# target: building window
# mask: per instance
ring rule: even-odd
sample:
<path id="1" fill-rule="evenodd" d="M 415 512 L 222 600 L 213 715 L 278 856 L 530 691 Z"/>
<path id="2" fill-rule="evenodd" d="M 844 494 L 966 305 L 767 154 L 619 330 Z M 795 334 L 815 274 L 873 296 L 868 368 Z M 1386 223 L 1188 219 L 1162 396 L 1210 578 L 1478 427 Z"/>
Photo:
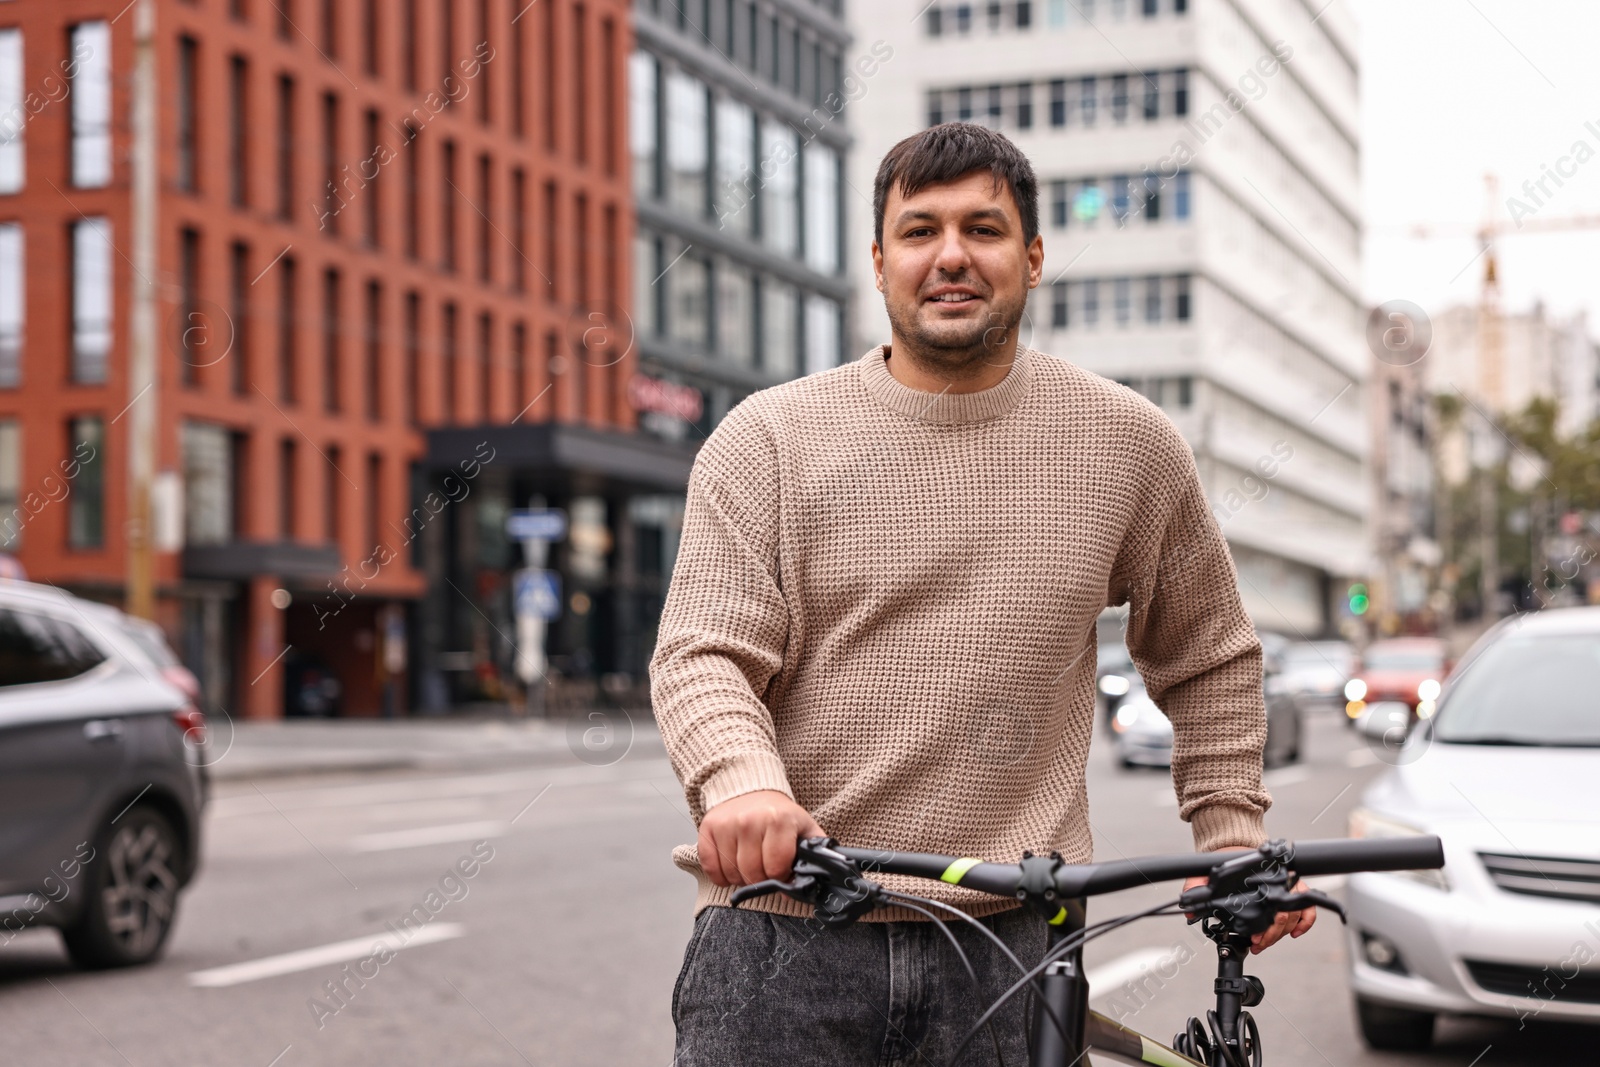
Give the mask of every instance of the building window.
<path id="1" fill-rule="evenodd" d="M 797 370 L 799 343 L 798 293 L 793 285 L 770 278 L 762 278 L 760 308 L 762 346 L 760 354 L 763 369 L 774 378 L 783 379 L 794 378 Z"/>
<path id="2" fill-rule="evenodd" d="M 404 415 L 409 425 L 420 426 L 418 399 L 421 387 L 421 328 L 420 295 L 414 292 L 406 294 L 404 335 L 405 365 Z"/>
<path id="3" fill-rule="evenodd" d="M 230 59 L 229 76 L 229 123 L 228 144 L 229 200 L 233 205 L 242 207 L 247 204 L 248 188 L 247 184 L 249 140 L 248 89 L 248 62 L 243 56 L 235 56 Z"/>
<path id="4" fill-rule="evenodd" d="M 840 207 L 839 192 L 839 159 L 836 151 L 814 141 L 805 148 L 803 157 L 805 190 L 805 261 L 812 269 L 825 274 L 837 273 L 839 266 Z"/>
<path id="5" fill-rule="evenodd" d="M 1016 127 L 1020 130 L 1031 129 L 1033 121 L 1033 110 L 1032 97 L 1033 85 L 1029 82 L 1017 83 L 1014 89 L 1015 95 L 1015 117 Z"/>
<path id="6" fill-rule="evenodd" d="M 370 77 L 377 77 L 380 72 L 379 45 L 381 34 L 379 0 L 365 0 L 362 22 L 365 40 L 363 55 L 364 72 Z"/>
<path id="7" fill-rule="evenodd" d="M 1131 209 L 1131 190 L 1129 177 L 1125 175 L 1113 175 L 1110 179 L 1110 205 L 1113 218 L 1119 226 L 1125 226 Z"/>
<path id="8" fill-rule="evenodd" d="M 1176 276 L 1175 287 L 1174 318 L 1180 322 L 1188 322 L 1191 318 L 1191 275 L 1184 274 Z"/>
<path id="9" fill-rule="evenodd" d="M 1128 77 L 1125 73 L 1111 76 L 1111 117 L 1118 125 L 1127 122 L 1129 106 L 1129 92 Z"/>
<path id="10" fill-rule="evenodd" d="M 985 124 L 993 128 L 1000 128 L 1003 112 L 1003 93 L 1001 85 L 990 85 L 986 91 Z"/>
<path id="11" fill-rule="evenodd" d="M 653 199 L 660 196 L 658 158 L 660 139 L 660 110 L 658 104 L 659 63 L 652 54 L 636 50 L 629 59 L 630 123 L 630 151 L 633 162 L 633 187 L 639 195 Z"/>
<path id="12" fill-rule="evenodd" d="M 405 203 L 404 218 L 405 230 L 404 241 L 407 256 L 414 260 L 419 258 L 420 160 L 419 129 L 408 122 L 405 126 L 406 139 L 404 147 L 405 157 Z"/>
<path id="13" fill-rule="evenodd" d="M 319 230 L 325 229 L 334 234 L 339 233 L 338 216 L 343 205 L 339 193 L 338 171 L 339 165 L 338 139 L 339 111 L 338 97 L 331 92 L 323 94 L 322 105 L 322 147 L 324 186 L 321 197 L 322 207 Z"/>
<path id="14" fill-rule="evenodd" d="M 297 266 L 293 258 L 284 256 L 277 270 L 279 278 L 278 337 L 278 364 L 279 394 L 282 401 L 289 404 L 296 402 L 298 379 L 296 364 L 296 351 Z"/>
<path id="15" fill-rule="evenodd" d="M 478 98 L 478 119 L 481 124 L 488 125 L 492 119 L 492 104 L 494 95 L 491 81 L 496 67 L 490 64 L 481 64 L 478 73 L 478 84 L 475 90 Z M 491 27 L 490 0 L 477 0 L 477 41 L 483 43 L 499 39 L 498 33 Z"/>
<path id="16" fill-rule="evenodd" d="M 1162 208 L 1161 190 L 1163 183 L 1159 175 L 1152 172 L 1146 172 L 1140 181 L 1142 204 L 1142 211 L 1148 224 L 1160 221 Z"/>
<path id="17" fill-rule="evenodd" d="M 365 115 L 364 124 L 365 128 L 364 149 L 369 154 L 370 163 L 363 163 L 360 178 L 365 179 L 367 169 L 371 170 L 371 179 L 365 181 L 365 188 L 361 190 L 364 201 L 364 239 L 369 246 L 376 247 L 380 244 L 380 219 L 381 215 L 380 184 L 382 169 L 377 158 L 377 148 L 383 136 L 377 111 L 369 108 Z"/>
<path id="18" fill-rule="evenodd" d="M 1171 74 L 1172 90 L 1172 115 L 1178 117 L 1183 117 L 1187 115 L 1189 110 L 1188 89 L 1188 70 L 1178 69 Z"/>
<path id="19" fill-rule="evenodd" d="M 973 118 L 972 89 L 964 87 L 957 90 L 956 97 L 957 102 L 956 107 L 957 120 L 968 121 Z"/>
<path id="20" fill-rule="evenodd" d="M 14 552 L 19 546 L 22 534 L 22 526 L 18 508 L 21 482 L 21 435 L 19 421 L 13 417 L 0 418 L 0 551 Z"/>
<path id="21" fill-rule="evenodd" d="M 1173 217 L 1177 219 L 1189 219 L 1191 210 L 1191 192 L 1190 173 L 1185 170 L 1180 172 L 1174 177 L 1173 198 Z"/>
<path id="22" fill-rule="evenodd" d="M 778 120 L 765 120 L 762 124 L 762 159 L 777 162 L 770 176 L 763 176 L 760 222 L 764 241 L 768 248 L 780 254 L 793 255 L 798 251 L 798 146 L 796 132 Z"/>
<path id="23" fill-rule="evenodd" d="M 187 228 L 180 233 L 180 257 L 179 266 L 180 300 L 179 341 L 177 353 L 179 364 L 179 379 L 186 387 L 198 385 L 198 368 L 212 361 L 206 346 L 213 340 L 208 334 L 205 314 L 200 307 L 199 282 L 200 268 L 200 236 L 197 231 Z"/>
<path id="24" fill-rule="evenodd" d="M 955 7 L 955 28 L 958 33 L 965 34 L 971 30 L 972 5 L 968 3 L 958 3 Z"/>
<path id="25" fill-rule="evenodd" d="M 491 239 L 493 231 L 492 217 L 493 191 L 492 185 L 493 169 L 491 157 L 487 153 L 480 155 L 478 162 L 477 191 L 478 199 L 477 212 L 479 216 L 477 251 L 478 255 L 478 279 L 485 284 L 493 282 L 493 243 Z"/>
<path id="26" fill-rule="evenodd" d="M 555 153 L 557 146 L 558 81 L 556 76 L 561 67 L 557 57 L 557 27 L 555 17 L 556 3 L 544 3 L 540 38 L 544 44 L 542 66 L 544 72 L 543 97 L 543 116 L 545 149 Z"/>
<path id="27" fill-rule="evenodd" d="M 324 527 L 323 534 L 324 541 L 330 544 L 337 544 L 339 540 L 340 516 L 342 491 L 340 483 L 344 476 L 342 469 L 342 451 L 337 445 L 328 447 L 326 454 L 326 468 L 323 481 L 324 494 L 323 509 Z"/>
<path id="28" fill-rule="evenodd" d="M 381 509 L 383 472 L 383 455 L 378 452 L 370 452 L 367 456 L 365 486 L 365 540 L 370 552 L 376 554 L 377 548 L 383 541 L 381 526 L 382 513 Z"/>
<path id="29" fill-rule="evenodd" d="M 1113 305 L 1115 322 L 1120 327 L 1127 327 L 1132 321 L 1132 278 L 1120 277 L 1113 280 Z"/>
<path id="30" fill-rule="evenodd" d="M 271 0 L 278 13 L 277 32 L 280 39 L 288 41 L 293 40 L 294 28 L 294 21 L 292 17 L 292 0 Z"/>
<path id="31" fill-rule="evenodd" d="M 665 278 L 669 295 L 668 329 L 672 339 L 693 350 L 704 350 L 709 344 L 710 309 L 709 262 L 704 257 L 691 253 L 683 256 L 668 270 Z"/>
<path id="32" fill-rule="evenodd" d="M 295 87 L 294 78 L 281 74 L 278 80 L 277 169 L 277 214 L 280 219 L 288 220 L 293 217 L 294 169 L 294 142 L 295 136 L 294 119 Z"/>
<path id="33" fill-rule="evenodd" d="M 442 380 L 440 422 L 447 424 L 455 421 L 457 413 L 457 395 L 458 309 L 454 303 L 446 303 L 442 309 L 440 335 L 441 376 Z"/>
<path id="34" fill-rule="evenodd" d="M 296 496 L 295 488 L 297 483 L 297 443 L 291 438 L 285 438 L 280 442 L 278 471 L 279 507 L 279 536 L 286 541 L 296 540 L 297 519 Z"/>
<path id="35" fill-rule="evenodd" d="M 1148 19 L 1157 17 L 1158 12 L 1158 0 L 1142 0 L 1142 16 Z"/>
<path id="36" fill-rule="evenodd" d="M 224 544 L 235 538 L 234 450 L 232 433 L 223 425 L 185 421 L 180 424 L 180 445 L 183 479 L 185 542 L 192 544 Z"/>
<path id="37" fill-rule="evenodd" d="M 588 147 L 589 117 L 587 113 L 590 90 L 588 79 L 587 28 L 586 9 L 582 3 L 573 4 L 571 25 L 573 38 L 570 53 L 573 75 L 573 124 L 572 128 L 574 157 L 580 167 L 588 164 Z"/>
<path id="38" fill-rule="evenodd" d="M 477 374 L 479 393 L 477 418 L 479 422 L 486 423 L 492 419 L 492 399 L 495 394 L 493 347 L 494 339 L 493 320 L 489 312 L 480 313 L 478 321 Z"/>
<path id="39" fill-rule="evenodd" d="M 720 354 L 734 364 L 749 367 L 753 361 L 755 316 L 753 302 L 753 289 L 750 272 L 738 264 L 725 261 L 718 263 L 715 318 L 717 330 L 717 349 Z"/>
<path id="40" fill-rule="evenodd" d="M 547 295 L 548 301 L 557 302 L 559 294 L 555 279 L 558 275 L 559 240 L 558 225 L 558 190 L 555 181 L 547 181 L 543 188 L 543 256 Z"/>
<path id="41" fill-rule="evenodd" d="M 527 287 L 527 226 L 526 175 L 523 169 L 519 167 L 513 170 L 511 176 L 511 238 L 513 254 L 511 258 L 512 287 L 515 292 L 524 293 Z"/>
<path id="42" fill-rule="evenodd" d="M 418 85 L 417 26 L 417 7 L 416 0 L 401 0 L 401 13 L 399 21 L 399 28 L 401 39 L 401 60 L 404 86 L 409 91 L 415 91 Z"/>
<path id="43" fill-rule="evenodd" d="M 842 360 L 841 327 L 842 308 L 837 301 L 815 294 L 807 294 L 805 302 L 805 374 L 814 374 L 839 365 Z"/>
<path id="44" fill-rule="evenodd" d="M 71 136 L 71 179 L 74 186 L 81 188 L 104 187 L 110 183 L 112 172 L 111 124 L 112 120 L 111 42 L 109 22 L 101 21 L 79 23 L 71 29 L 70 50 L 77 63 L 71 79 L 70 106 Z"/>
<path id="45" fill-rule="evenodd" d="M 929 127 L 940 125 L 944 120 L 942 107 L 943 93 L 939 90 L 932 90 L 927 93 L 928 105 L 928 123 Z"/>
<path id="46" fill-rule="evenodd" d="M 198 45 L 192 37 L 184 36 L 178 40 L 178 59 L 176 75 L 176 180 L 179 188 L 191 192 L 196 190 L 197 151 L 197 59 Z"/>
<path id="47" fill-rule="evenodd" d="M 249 294 L 252 284 L 249 249 L 246 244 L 236 242 L 231 247 L 229 289 L 229 313 L 231 320 L 230 340 L 232 344 L 230 364 L 230 386 L 235 394 L 242 395 L 248 391 L 252 316 L 249 304 Z"/>
<path id="48" fill-rule="evenodd" d="M 323 377 L 322 387 L 325 412 L 338 413 L 342 406 L 341 381 L 341 292 L 342 284 L 340 272 L 334 268 L 324 272 L 323 283 L 322 333 Z"/>
<path id="49" fill-rule="evenodd" d="M 930 5 L 926 13 L 925 25 L 927 34 L 932 37 L 942 36 L 943 28 L 943 13 L 942 8 L 938 3 Z"/>
<path id="50" fill-rule="evenodd" d="M 0 223 L 0 388 L 14 389 L 21 385 L 22 359 L 26 308 L 24 283 L 25 273 L 25 247 L 23 227 L 18 223 Z"/>
<path id="51" fill-rule="evenodd" d="M 102 216 L 80 220 L 72 225 L 73 283 L 72 296 L 73 345 L 71 379 L 78 384 L 102 384 L 106 379 L 108 358 L 112 343 L 114 255 L 110 221 Z"/>
<path id="52" fill-rule="evenodd" d="M 1144 279 L 1144 321 L 1148 324 L 1156 324 L 1161 321 L 1163 305 L 1162 296 L 1162 278 L 1158 276 L 1150 276 Z"/>
<path id="53" fill-rule="evenodd" d="M 709 123 L 709 91 L 705 84 L 688 74 L 674 70 L 666 78 L 667 111 L 668 121 L 666 152 L 668 199 L 672 206 L 693 218 L 703 217 L 709 208 L 707 179 Z"/>
<path id="54" fill-rule="evenodd" d="M 1081 283 L 1083 322 L 1086 327 L 1092 327 L 1098 325 L 1099 319 L 1099 280 L 1088 280 Z"/>
<path id="55" fill-rule="evenodd" d="M 1066 125 L 1068 112 L 1067 107 L 1066 80 L 1057 79 L 1050 82 L 1050 123 L 1052 127 L 1062 127 Z"/>
<path id="56" fill-rule="evenodd" d="M 1067 329 L 1069 322 L 1069 306 L 1068 302 L 1069 286 L 1067 282 L 1059 281 L 1052 284 L 1051 288 L 1052 306 L 1052 328 L 1057 329 Z"/>
<path id="57" fill-rule="evenodd" d="M 382 312 L 383 290 L 380 282 L 370 280 L 366 286 L 364 324 L 365 370 L 364 379 L 365 387 L 364 408 L 369 421 L 379 421 L 382 417 L 382 347 L 383 333 Z"/>
<path id="58" fill-rule="evenodd" d="M 1093 76 L 1087 76 L 1077 80 L 1079 111 L 1082 125 L 1088 127 L 1095 125 L 1098 87 L 1097 79 Z"/>
<path id="59" fill-rule="evenodd" d="M 756 122 L 752 109 L 740 101 L 722 97 L 716 104 L 716 179 L 715 202 L 719 228 L 743 235 L 751 234 L 755 214 L 752 203 L 756 190 L 755 150 Z"/>
<path id="60" fill-rule="evenodd" d="M 1032 6 L 1029 0 L 1016 0 L 1014 17 L 1016 29 L 1022 30 L 1030 28 L 1031 24 Z"/>
<path id="61" fill-rule="evenodd" d="M 25 178 L 24 123 L 26 96 L 24 73 L 23 37 L 20 28 L 0 28 L 0 194 L 15 193 L 23 187 Z"/>
<path id="62" fill-rule="evenodd" d="M 1142 74 L 1143 87 L 1142 102 L 1142 116 L 1145 121 L 1153 121 L 1160 117 L 1160 93 L 1161 73 L 1154 71 L 1147 71 Z"/>
<path id="63" fill-rule="evenodd" d="M 526 61 L 526 29 L 520 22 L 522 14 L 527 10 L 523 0 L 509 0 L 511 18 L 509 27 L 511 54 L 509 76 L 509 102 L 512 133 L 519 138 L 526 135 L 526 88 L 524 72 Z"/>
<path id="64" fill-rule="evenodd" d="M 103 421 L 99 416 L 83 416 L 71 420 L 69 424 L 69 441 L 71 457 L 79 466 L 68 501 L 68 546 L 77 549 L 90 549 L 104 547 L 104 491 L 105 447 Z"/>
<path id="65" fill-rule="evenodd" d="M 456 215 L 456 149 L 453 141 L 447 140 L 443 143 L 441 159 L 440 214 L 441 263 L 443 270 L 452 272 L 457 268 Z"/>
<path id="66" fill-rule="evenodd" d="M 511 351 L 513 382 L 513 403 L 516 409 L 511 421 L 519 421 L 531 400 L 529 393 L 530 381 L 527 345 L 527 329 L 525 323 L 519 321 L 513 325 L 511 336 Z"/>

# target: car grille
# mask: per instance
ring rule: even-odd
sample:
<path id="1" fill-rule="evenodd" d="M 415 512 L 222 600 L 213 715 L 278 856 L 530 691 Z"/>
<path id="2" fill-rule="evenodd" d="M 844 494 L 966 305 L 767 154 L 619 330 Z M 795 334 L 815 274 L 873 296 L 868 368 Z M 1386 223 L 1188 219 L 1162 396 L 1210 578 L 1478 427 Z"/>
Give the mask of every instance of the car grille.
<path id="1" fill-rule="evenodd" d="M 1518 894 L 1600 903 L 1600 861 L 1591 860 L 1517 856 L 1487 853 L 1479 853 L 1480 858 L 1494 883 L 1501 889 Z"/>
<path id="2" fill-rule="evenodd" d="M 1463 960 L 1475 983 L 1487 992 L 1502 995 L 1574 1004 L 1600 1004 L 1600 970 L 1578 971 L 1575 977 L 1567 978 L 1572 969 L 1558 966 L 1536 967 L 1485 961 Z"/>

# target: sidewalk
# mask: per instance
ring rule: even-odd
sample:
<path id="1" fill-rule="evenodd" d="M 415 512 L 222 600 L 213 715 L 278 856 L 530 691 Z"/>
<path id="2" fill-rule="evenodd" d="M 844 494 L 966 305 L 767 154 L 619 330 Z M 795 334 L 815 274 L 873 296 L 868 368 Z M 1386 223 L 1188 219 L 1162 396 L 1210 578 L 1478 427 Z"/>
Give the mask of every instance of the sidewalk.
<path id="1" fill-rule="evenodd" d="M 209 762 L 211 778 L 220 782 L 308 774 L 410 769 L 454 771 L 562 764 L 616 762 L 623 754 L 657 756 L 665 754 L 654 720 L 647 711 L 622 712 L 606 708 L 580 717 L 557 719 L 500 719 L 296 720 L 233 723 L 212 717 Z"/>

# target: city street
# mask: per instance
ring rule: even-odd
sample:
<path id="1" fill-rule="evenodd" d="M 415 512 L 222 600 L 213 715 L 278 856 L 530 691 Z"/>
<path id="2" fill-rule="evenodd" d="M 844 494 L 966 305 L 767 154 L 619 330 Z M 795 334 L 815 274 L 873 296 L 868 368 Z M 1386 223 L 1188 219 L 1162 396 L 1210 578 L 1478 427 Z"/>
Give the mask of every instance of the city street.
<path id="1" fill-rule="evenodd" d="M 444 775 L 384 771 L 222 781 L 209 811 L 205 858 L 164 961 L 141 970 L 87 975 L 70 969 L 52 931 L 29 931 L 0 950 L 0 1018 L 8 1062 L 156 1065 L 507 1064 L 668 1067 L 673 1055 L 668 1002 L 690 924 L 692 882 L 667 860 L 672 845 L 693 839 L 681 794 L 653 734 L 642 722 L 628 754 L 584 752 L 588 763 L 562 752 L 557 763 Z M 1581 1062 L 1585 1030 L 1445 1021 L 1434 1053 L 1416 1058 L 1368 1055 L 1358 1041 L 1343 972 L 1344 944 L 1335 918 L 1325 914 L 1311 934 L 1255 960 L 1269 995 L 1257 1012 L 1270 1064 L 1544 1065 Z M 1304 764 L 1271 772 L 1273 833 L 1297 837 L 1343 836 L 1347 811 L 1381 765 L 1332 716 L 1312 718 Z M 1155 920 L 1095 943 L 1087 955 L 1101 1010 L 1114 1011 L 1107 995 L 1186 941 L 1199 951 L 1128 1023 L 1165 1039 L 1206 1002 L 1212 957 L 1177 920 Z M 1164 772 L 1119 770 L 1101 743 L 1091 759 L 1091 797 L 1100 859 L 1177 849 L 1188 845 Z M 420 904 L 404 950 L 373 957 L 371 945 Z M 1100 917 L 1157 901 L 1154 888 L 1106 899 L 1092 910 Z M 343 1003 L 325 985 L 343 979 Z"/>

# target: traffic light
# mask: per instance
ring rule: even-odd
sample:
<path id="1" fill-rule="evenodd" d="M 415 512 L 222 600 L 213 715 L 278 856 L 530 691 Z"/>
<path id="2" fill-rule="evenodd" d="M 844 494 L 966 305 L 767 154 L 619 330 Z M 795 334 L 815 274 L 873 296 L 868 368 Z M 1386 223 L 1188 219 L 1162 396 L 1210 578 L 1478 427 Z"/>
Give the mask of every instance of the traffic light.
<path id="1" fill-rule="evenodd" d="M 1354 615 L 1359 616 L 1367 612 L 1370 602 L 1367 587 L 1361 583 L 1353 583 L 1348 590 L 1348 604 L 1350 612 Z"/>

